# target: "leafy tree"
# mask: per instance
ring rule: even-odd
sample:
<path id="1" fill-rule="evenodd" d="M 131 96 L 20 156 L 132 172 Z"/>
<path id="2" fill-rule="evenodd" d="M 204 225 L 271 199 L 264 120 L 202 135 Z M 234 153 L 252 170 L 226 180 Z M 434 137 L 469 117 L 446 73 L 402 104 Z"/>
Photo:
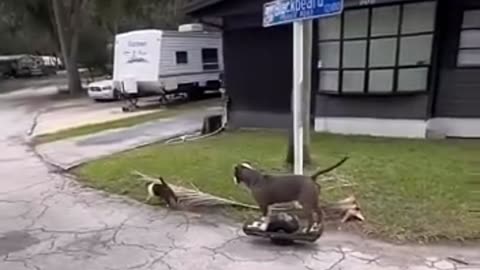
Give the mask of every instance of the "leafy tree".
<path id="1" fill-rule="evenodd" d="M 12 41 L 0 45 L 0 52 L 14 53 L 57 52 L 62 56 L 63 62 L 67 70 L 69 87 L 71 92 L 77 92 L 81 90 L 80 76 L 78 70 L 78 64 L 100 67 L 102 62 L 108 62 L 106 48 L 113 43 L 115 35 L 120 32 L 146 28 L 172 29 L 185 20 L 180 8 L 185 0 L 0 0 L 0 33 L 3 39 L 7 38 Z"/>
<path id="2" fill-rule="evenodd" d="M 79 44 L 79 49 L 78 62 L 81 66 L 86 67 L 89 71 L 90 75 L 99 73 L 103 74 L 108 73 L 106 65 L 109 61 L 108 43 L 108 39 L 109 35 L 105 32 L 107 31 L 100 28 L 95 25 L 89 25 L 84 27 L 80 33 Z"/>
<path id="3" fill-rule="evenodd" d="M 141 0 L 95 0 L 94 4 L 94 8 L 95 16 L 98 22 L 114 37 L 119 31 L 119 24 L 136 11 L 142 2 Z"/>
<path id="4" fill-rule="evenodd" d="M 0 45 L 0 51 L 3 53 L 33 53 L 41 51 L 55 52 L 59 50 L 58 44 L 55 38 L 55 28 L 51 12 L 48 8 L 48 1 L 27 0 L 23 1 L 3 0 L 0 4 L 0 31 L 3 41 Z"/>
<path id="5" fill-rule="evenodd" d="M 55 47 L 62 53 L 64 63 L 67 69 L 69 88 L 71 92 L 77 92 L 81 90 L 80 76 L 77 68 L 78 46 L 79 31 L 82 25 L 83 9 L 89 0 L 2 0 L 2 12 L 0 17 L 10 26 L 11 32 L 20 31 L 27 33 L 27 29 L 47 33 Z M 33 39 L 29 41 L 34 44 Z"/>

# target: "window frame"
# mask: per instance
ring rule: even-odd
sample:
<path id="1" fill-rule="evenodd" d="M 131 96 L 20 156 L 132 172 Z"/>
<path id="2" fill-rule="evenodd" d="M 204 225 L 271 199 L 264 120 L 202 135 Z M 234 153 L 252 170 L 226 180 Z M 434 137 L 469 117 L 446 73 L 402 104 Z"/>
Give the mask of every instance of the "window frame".
<path id="1" fill-rule="evenodd" d="M 340 15 L 340 32 L 338 38 L 316 39 L 316 45 L 319 46 L 323 43 L 332 42 L 339 42 L 338 64 L 337 67 L 322 67 L 316 67 L 318 79 L 320 79 L 322 71 L 338 71 L 337 90 L 321 90 L 318 83 L 317 92 L 321 94 L 328 95 L 365 96 L 384 96 L 409 95 L 422 93 L 427 93 L 430 89 L 432 85 L 431 78 L 434 67 L 437 35 L 437 20 L 438 2 L 435 0 L 422 0 L 403 3 L 393 3 L 365 6 L 357 6 L 346 9 L 344 11 L 362 9 L 367 10 L 368 17 L 367 20 L 367 33 L 366 37 L 344 38 L 345 24 L 345 11 Z M 425 3 L 430 2 L 435 3 L 433 27 L 431 31 L 426 31 L 411 33 L 402 33 L 402 29 L 405 5 L 417 3 Z M 403 37 L 409 37 L 426 36 L 428 35 L 432 37 L 432 42 L 430 50 L 429 64 L 404 65 L 400 65 L 401 42 Z M 373 9 L 390 6 L 397 6 L 399 10 L 397 28 L 395 34 L 372 35 Z M 395 39 L 396 44 L 395 57 L 393 65 L 373 67 L 370 66 L 370 57 L 371 41 L 382 39 Z M 344 53 L 344 41 L 366 41 L 365 66 L 357 68 L 344 67 L 343 63 Z M 427 68 L 426 86 L 423 90 L 412 90 L 398 89 L 399 83 L 400 71 L 403 70 L 413 69 L 414 68 L 422 69 Z M 392 90 L 388 91 L 369 91 L 370 77 L 370 72 L 377 70 L 393 70 Z M 363 89 L 357 89 L 360 91 L 344 91 L 343 86 L 343 73 L 346 71 L 364 71 Z M 319 53 L 316 60 L 321 61 Z"/>
<path id="2" fill-rule="evenodd" d="M 189 61 L 188 60 L 188 51 L 176 51 L 175 53 L 176 61 L 176 65 L 187 65 Z M 179 58 L 179 54 L 181 54 L 185 56 L 184 58 Z M 183 59 L 186 61 L 179 61 L 179 59 Z"/>
<path id="3" fill-rule="evenodd" d="M 479 51 L 480 53 L 480 45 L 477 47 L 468 47 L 462 48 L 461 45 L 461 36 L 463 31 L 479 31 L 480 33 L 480 26 L 474 27 L 465 27 L 463 26 L 464 22 L 465 14 L 468 11 L 476 10 L 480 11 L 480 8 L 476 7 L 478 8 L 469 8 L 463 9 L 462 14 L 462 18 L 461 23 L 458 30 L 458 35 L 457 46 L 455 62 L 455 67 L 458 69 L 480 69 L 480 63 L 473 65 L 460 65 L 459 62 L 459 56 L 461 51 Z"/>
<path id="4" fill-rule="evenodd" d="M 220 64 L 219 49 L 210 47 L 211 48 L 202 48 L 201 52 L 202 56 L 202 67 L 204 71 L 209 71 L 220 70 Z M 207 51 L 208 50 L 215 50 L 216 60 L 216 61 L 209 62 L 211 61 L 205 61 L 205 51 Z"/>

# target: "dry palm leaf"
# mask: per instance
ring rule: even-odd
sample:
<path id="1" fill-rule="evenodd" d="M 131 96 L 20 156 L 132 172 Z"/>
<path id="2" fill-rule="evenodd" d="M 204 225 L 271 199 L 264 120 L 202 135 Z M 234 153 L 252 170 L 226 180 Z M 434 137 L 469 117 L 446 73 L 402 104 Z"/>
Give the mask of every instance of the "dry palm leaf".
<path id="1" fill-rule="evenodd" d="M 258 209 L 258 207 L 227 199 L 215 196 L 202 192 L 197 189 L 189 189 L 184 187 L 178 186 L 171 184 L 167 184 L 172 190 L 175 194 L 178 200 L 178 207 L 188 207 L 186 208 L 195 207 L 200 207 L 223 206 L 231 206 L 252 209 Z M 153 177 L 144 174 L 137 171 L 131 173 L 138 176 L 140 180 L 161 184 L 159 180 Z"/>
<path id="2" fill-rule="evenodd" d="M 246 204 L 232 200 L 215 196 L 202 192 L 196 187 L 192 185 L 193 189 L 183 187 L 171 184 L 167 184 L 168 186 L 174 193 L 177 198 L 177 205 L 170 205 L 170 207 L 185 209 L 198 207 L 229 206 L 251 209 L 259 209 L 257 206 Z M 331 203 L 323 203 L 321 207 L 326 214 L 326 219 L 335 220 L 341 220 L 342 222 L 346 222 L 352 218 L 353 218 L 363 221 L 364 217 L 361 212 L 358 204 L 354 196 L 351 196 L 346 199 Z M 273 205 L 272 211 L 276 212 L 280 211 L 292 211 L 297 209 L 296 204 L 292 203 L 286 203 L 282 204 Z M 137 171 L 133 171 L 132 174 L 138 177 L 138 179 L 151 183 L 163 184 L 159 179 L 149 176 Z"/>

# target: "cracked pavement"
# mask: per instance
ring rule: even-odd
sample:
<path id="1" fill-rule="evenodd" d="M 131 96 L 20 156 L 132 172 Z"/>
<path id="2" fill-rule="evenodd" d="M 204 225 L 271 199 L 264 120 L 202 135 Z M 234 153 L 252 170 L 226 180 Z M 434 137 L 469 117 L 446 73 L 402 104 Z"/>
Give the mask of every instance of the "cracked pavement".
<path id="1" fill-rule="evenodd" d="M 56 169 L 42 162 L 27 144 L 25 135 L 30 128 L 35 111 L 49 104 L 34 102 L 23 102 L 20 106 L 16 101 L 21 95 L 29 95 L 28 90 L 20 93 L 0 95 L 0 123 L 4 127 L 0 133 L 0 248 L 0 269 L 10 270 L 103 269 L 110 270 L 141 269 L 199 269 L 261 269 L 370 270 L 380 269 L 397 270 L 417 270 L 480 269 L 480 247 L 453 247 L 397 246 L 337 232 L 327 232 L 314 244 L 283 247 L 273 246 L 269 242 L 244 236 L 240 230 L 241 226 L 218 216 L 176 212 L 144 205 L 119 196 L 115 196 L 80 186 L 67 174 L 58 174 Z"/>

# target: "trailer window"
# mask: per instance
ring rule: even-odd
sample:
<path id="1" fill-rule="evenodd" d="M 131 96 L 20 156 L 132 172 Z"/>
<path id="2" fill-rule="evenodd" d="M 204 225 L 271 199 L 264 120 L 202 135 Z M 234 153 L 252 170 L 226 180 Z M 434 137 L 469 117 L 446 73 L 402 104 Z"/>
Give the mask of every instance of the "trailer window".
<path id="1" fill-rule="evenodd" d="M 176 54 L 176 64 L 187 64 L 188 62 L 188 55 L 186 51 L 177 51 Z"/>
<path id="2" fill-rule="evenodd" d="M 202 49 L 202 57 L 203 69 L 206 70 L 218 70 L 219 68 L 218 53 L 218 49 L 214 48 L 206 48 Z"/>

